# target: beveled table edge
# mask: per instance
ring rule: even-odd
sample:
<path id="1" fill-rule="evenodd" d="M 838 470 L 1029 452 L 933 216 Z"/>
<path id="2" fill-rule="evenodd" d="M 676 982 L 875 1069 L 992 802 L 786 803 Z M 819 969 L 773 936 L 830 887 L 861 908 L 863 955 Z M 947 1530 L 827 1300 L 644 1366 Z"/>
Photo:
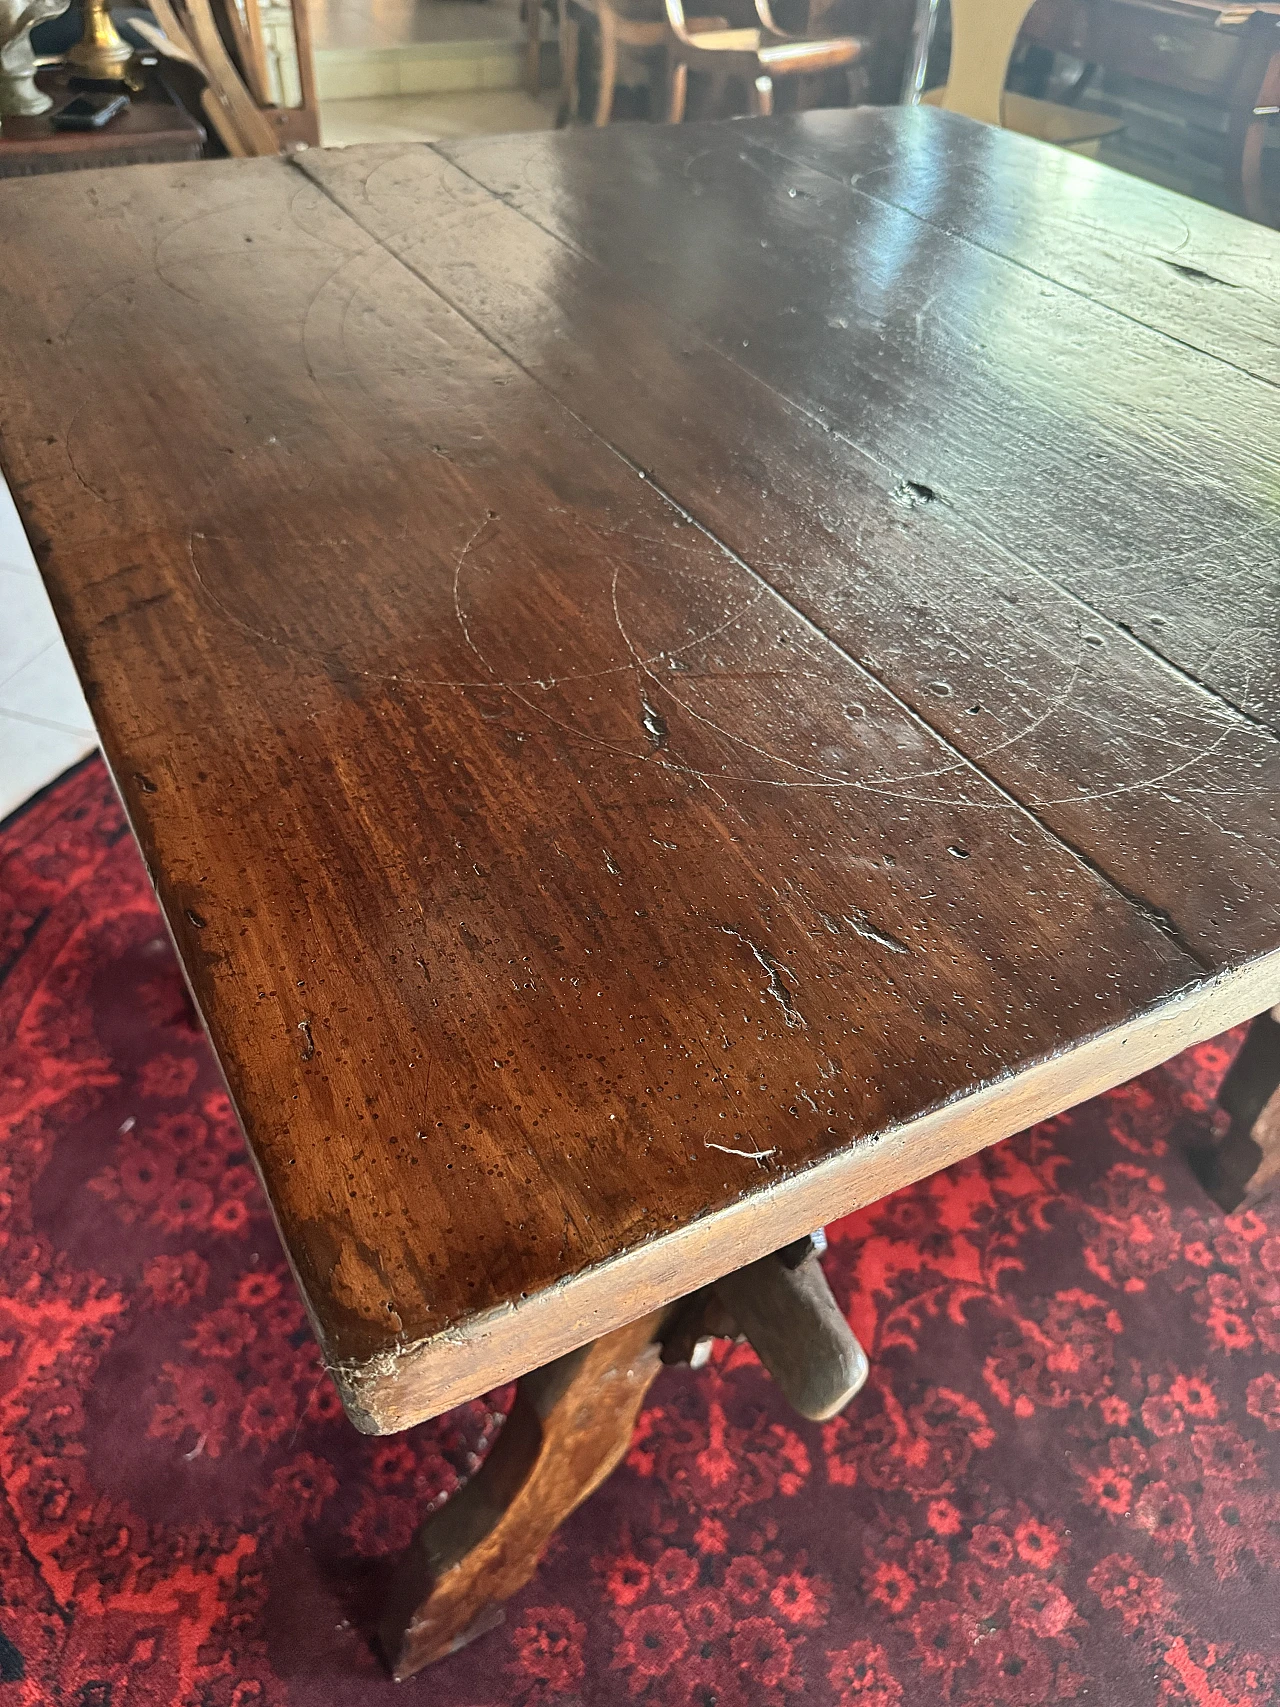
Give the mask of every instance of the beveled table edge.
<path id="1" fill-rule="evenodd" d="M 1280 948 L 1236 969 L 1220 972 L 1146 1012 L 849 1148 L 667 1235 L 659 1235 L 513 1305 L 497 1307 L 437 1334 L 388 1349 L 358 1364 L 326 1361 L 351 1421 L 362 1433 L 397 1433 L 507 1383 L 613 1329 L 626 1325 L 811 1231 L 1161 1064 L 1183 1050 L 1240 1024 L 1280 1002 Z M 744 1170 L 760 1164 L 744 1156 Z"/>

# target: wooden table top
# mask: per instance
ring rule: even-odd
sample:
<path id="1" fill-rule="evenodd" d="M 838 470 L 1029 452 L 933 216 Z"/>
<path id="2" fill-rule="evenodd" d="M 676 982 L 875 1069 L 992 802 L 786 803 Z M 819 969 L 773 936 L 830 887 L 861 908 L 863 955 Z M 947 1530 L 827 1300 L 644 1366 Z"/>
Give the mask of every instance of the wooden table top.
<path id="1" fill-rule="evenodd" d="M 1040 144 L 926 108 L 734 123 L 392 146 L 0 184 L 0 445 L 4 464 L 330 1363 L 359 1426 L 390 1431 L 475 1394 L 1280 1000 L 1280 604 L 1277 600 L 1280 238 Z"/>

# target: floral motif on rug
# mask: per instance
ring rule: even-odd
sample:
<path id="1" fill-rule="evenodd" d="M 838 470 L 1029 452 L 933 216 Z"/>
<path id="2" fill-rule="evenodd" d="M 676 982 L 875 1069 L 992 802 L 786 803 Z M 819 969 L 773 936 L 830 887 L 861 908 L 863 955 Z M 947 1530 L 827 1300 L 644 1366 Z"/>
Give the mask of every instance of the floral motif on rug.
<path id="1" fill-rule="evenodd" d="M 1212 1132 L 1214 1095 L 1240 1037 L 1233 1033 L 831 1227 L 828 1275 L 873 1361 L 871 1382 L 845 1415 L 819 1427 L 790 1416 L 748 1348 L 722 1345 L 705 1369 L 662 1374 L 623 1468 L 563 1529 L 502 1627 L 397 1691 L 384 1677 L 368 1638 L 386 1569 L 420 1519 L 472 1473 L 502 1422 L 502 1392 L 392 1439 L 368 1440 L 349 1428 L 318 1356 L 217 1071 L 192 1012 L 139 858 L 100 760 L 72 772 L 0 829 L 0 1707 L 333 1707 L 418 1698 L 437 1707 L 615 1707 L 933 1707 L 937 1704 L 1253 1707 L 1276 1700 L 1280 1530 L 1280 1205 L 1225 1218 L 1202 1193 L 1183 1158 Z"/>

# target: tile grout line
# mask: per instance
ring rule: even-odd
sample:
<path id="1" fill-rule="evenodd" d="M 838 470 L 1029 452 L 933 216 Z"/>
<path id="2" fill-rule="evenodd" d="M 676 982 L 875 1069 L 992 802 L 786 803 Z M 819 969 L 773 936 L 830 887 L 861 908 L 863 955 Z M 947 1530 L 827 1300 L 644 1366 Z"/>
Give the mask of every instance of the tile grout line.
<path id="1" fill-rule="evenodd" d="M 82 737 L 96 742 L 98 738 L 96 728 L 65 723 L 7 707 L 0 706 L 0 717 L 51 730 L 55 732 Z"/>
<path id="2" fill-rule="evenodd" d="M 55 635 L 34 651 L 26 655 L 6 674 L 0 677 L 0 692 L 6 687 L 20 674 L 31 665 L 37 662 L 53 649 L 59 643 L 60 637 Z"/>

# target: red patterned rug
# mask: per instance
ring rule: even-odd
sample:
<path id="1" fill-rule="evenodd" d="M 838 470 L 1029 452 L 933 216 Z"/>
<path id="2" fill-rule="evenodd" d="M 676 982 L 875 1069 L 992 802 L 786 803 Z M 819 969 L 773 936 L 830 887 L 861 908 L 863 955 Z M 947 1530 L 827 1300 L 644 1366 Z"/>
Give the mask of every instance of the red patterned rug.
<path id="1" fill-rule="evenodd" d="M 746 1349 L 724 1347 L 708 1369 L 663 1373 L 625 1466 L 565 1527 L 503 1627 L 398 1691 L 438 1707 L 648 1703 L 663 1707 L 916 1707 L 1063 1702 L 1251 1707 L 1278 1700 L 1280 1208 L 1225 1219 L 1199 1190 L 1182 1152 L 1210 1129 L 1212 1098 L 1238 1037 L 1226 1037 L 833 1227 L 829 1274 L 872 1358 L 871 1382 L 846 1415 L 823 1427 L 796 1421 Z M 0 1707 L 348 1707 L 392 1698 L 367 1636 L 385 1568 L 426 1508 L 460 1485 L 500 1423 L 501 1393 L 391 1440 L 361 1439 L 346 1423 L 319 1361 L 210 1054 L 194 1023 L 143 870 L 101 763 L 92 759 L 0 828 Z"/>

